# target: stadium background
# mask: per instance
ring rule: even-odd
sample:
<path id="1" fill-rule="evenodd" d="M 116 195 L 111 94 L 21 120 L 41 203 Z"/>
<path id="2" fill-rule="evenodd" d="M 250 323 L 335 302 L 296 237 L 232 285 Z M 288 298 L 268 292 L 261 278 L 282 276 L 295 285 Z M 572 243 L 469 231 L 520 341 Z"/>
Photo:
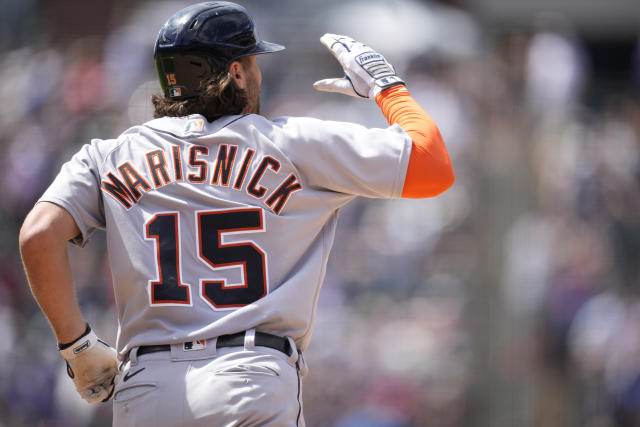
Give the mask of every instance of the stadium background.
<path id="1" fill-rule="evenodd" d="M 436 120 L 449 147 L 457 177 L 454 187 L 439 198 L 416 201 L 355 200 L 343 212 L 319 307 L 313 342 L 307 354 L 312 369 L 304 384 L 305 412 L 309 426 L 496 426 L 640 426 L 640 37 L 640 4 L 635 0 L 549 0 L 353 1 L 355 0 L 241 1 L 256 18 L 260 37 L 288 46 L 284 52 L 259 58 L 264 76 L 262 110 L 267 117 L 290 114 L 358 122 L 370 126 L 387 125 L 374 103 L 313 91 L 313 81 L 340 73 L 338 65 L 317 40 L 325 32 L 343 33 L 369 43 L 388 57 L 408 83 L 414 96 Z M 111 420 L 110 403 L 90 407 L 77 397 L 66 375 L 50 329 L 30 295 L 19 260 L 17 236 L 23 217 L 66 159 L 92 137 L 109 138 L 150 117 L 149 95 L 157 90 L 151 55 L 157 29 L 185 1 L 0 0 L 0 349 L 0 426 L 108 426 Z M 70 248 L 77 288 L 87 319 L 106 340 L 113 343 L 116 320 L 102 232 L 84 250 Z"/>

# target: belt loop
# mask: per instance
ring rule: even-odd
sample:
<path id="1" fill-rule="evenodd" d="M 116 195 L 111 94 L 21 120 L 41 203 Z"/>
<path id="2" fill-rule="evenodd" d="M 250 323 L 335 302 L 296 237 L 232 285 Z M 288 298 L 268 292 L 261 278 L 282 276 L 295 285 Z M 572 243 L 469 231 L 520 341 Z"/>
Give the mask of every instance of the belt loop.
<path id="1" fill-rule="evenodd" d="M 306 376 L 308 372 L 308 366 L 304 357 L 303 351 L 299 350 L 298 351 L 298 358 L 297 365 L 299 372 L 301 376 Z"/>
<path id="2" fill-rule="evenodd" d="M 255 329 L 249 329 L 245 331 L 244 342 L 244 349 L 247 350 L 254 350 L 255 348 Z"/>
<path id="3" fill-rule="evenodd" d="M 207 347 L 208 345 L 207 353 L 208 353 L 212 356 L 216 356 L 217 352 L 217 337 L 215 337 L 208 340 L 207 341 Z"/>
<path id="4" fill-rule="evenodd" d="M 298 352 L 296 345 L 294 341 L 291 337 L 287 336 L 286 339 L 288 340 L 290 347 L 291 351 L 291 355 L 289 355 L 289 359 L 288 362 L 293 365 L 296 365 L 297 362 L 299 357 Z"/>
<path id="5" fill-rule="evenodd" d="M 129 353 L 129 359 L 131 363 L 131 366 L 133 366 L 137 365 L 137 354 L 139 347 L 135 347 L 131 349 Z"/>
<path id="6" fill-rule="evenodd" d="M 183 343 L 179 343 L 181 344 L 171 344 L 170 347 L 170 360 L 172 361 L 176 361 L 180 360 L 180 356 L 184 353 L 183 347 Z"/>

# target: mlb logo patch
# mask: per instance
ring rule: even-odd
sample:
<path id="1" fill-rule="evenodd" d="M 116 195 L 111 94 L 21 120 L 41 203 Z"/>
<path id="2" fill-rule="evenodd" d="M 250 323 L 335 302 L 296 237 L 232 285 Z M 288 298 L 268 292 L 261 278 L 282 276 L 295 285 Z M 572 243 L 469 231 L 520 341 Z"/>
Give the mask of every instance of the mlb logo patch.
<path id="1" fill-rule="evenodd" d="M 195 341 L 187 342 L 183 343 L 183 349 L 184 351 L 188 351 L 201 350 L 206 348 L 206 340 L 199 340 Z"/>
<path id="2" fill-rule="evenodd" d="M 187 122 L 185 129 L 185 132 L 202 132 L 204 125 L 204 121 L 201 119 L 194 119 L 196 120 L 191 120 Z"/>

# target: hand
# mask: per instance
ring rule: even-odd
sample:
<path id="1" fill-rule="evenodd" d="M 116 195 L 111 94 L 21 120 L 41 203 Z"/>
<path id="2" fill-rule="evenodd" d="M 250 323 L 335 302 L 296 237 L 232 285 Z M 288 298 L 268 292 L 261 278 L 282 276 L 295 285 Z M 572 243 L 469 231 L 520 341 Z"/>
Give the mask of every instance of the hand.
<path id="1" fill-rule="evenodd" d="M 99 339 L 93 331 L 87 326 L 87 331 L 79 338 L 70 344 L 59 346 L 62 355 L 67 363 L 67 373 L 73 379 L 76 389 L 82 398 L 90 403 L 105 402 L 112 398 L 118 371 L 117 351 Z"/>
<path id="2" fill-rule="evenodd" d="M 388 63 L 384 57 L 369 47 L 348 37 L 334 34 L 327 33 L 320 38 L 321 43 L 331 51 L 344 70 L 346 76 L 342 78 L 334 78 L 321 80 L 314 83 L 314 88 L 321 91 L 336 92 L 351 96 L 373 99 L 381 90 L 397 85 L 404 84 L 404 81 L 397 76 L 392 65 Z"/>

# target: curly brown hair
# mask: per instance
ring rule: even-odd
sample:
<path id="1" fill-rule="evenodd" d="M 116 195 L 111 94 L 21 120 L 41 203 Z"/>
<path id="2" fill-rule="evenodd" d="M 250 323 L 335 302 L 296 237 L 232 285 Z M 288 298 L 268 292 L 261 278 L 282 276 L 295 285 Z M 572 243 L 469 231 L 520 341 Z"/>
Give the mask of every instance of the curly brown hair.
<path id="1" fill-rule="evenodd" d="M 231 115 L 242 114 L 248 104 L 248 97 L 246 91 L 238 87 L 234 80 L 227 72 L 223 74 L 219 74 L 207 80 L 203 81 L 202 85 L 205 89 L 201 94 L 196 97 L 183 100 L 173 100 L 157 94 L 152 95 L 152 101 L 154 109 L 154 118 L 158 118 L 167 116 L 172 117 L 180 117 L 195 114 L 201 114 L 210 122 L 211 122 L 225 115 Z"/>

